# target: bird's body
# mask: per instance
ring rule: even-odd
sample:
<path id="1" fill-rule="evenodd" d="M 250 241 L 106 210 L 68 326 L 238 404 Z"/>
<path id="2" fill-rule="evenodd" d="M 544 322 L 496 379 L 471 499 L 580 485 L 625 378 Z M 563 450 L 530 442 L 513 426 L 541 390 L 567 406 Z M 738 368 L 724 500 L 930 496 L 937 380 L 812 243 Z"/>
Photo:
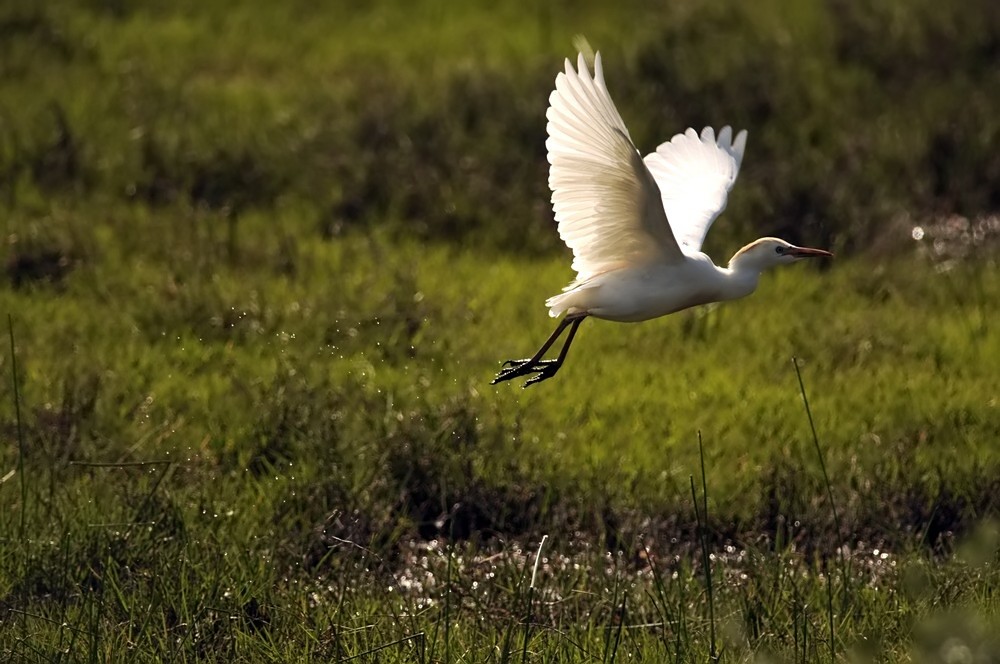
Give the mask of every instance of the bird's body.
<path id="1" fill-rule="evenodd" d="M 551 316 L 557 317 L 563 314 L 587 314 L 596 318 L 619 322 L 641 322 L 707 303 L 736 299 L 748 295 L 756 288 L 759 273 L 720 268 L 703 252 L 687 255 L 685 261 L 675 264 L 660 262 L 625 266 L 597 275 L 546 301 Z"/>
<path id="2" fill-rule="evenodd" d="M 709 126 L 699 134 L 692 129 L 677 135 L 643 158 L 635 147 L 605 85 L 599 53 L 595 57 L 593 78 L 580 54 L 576 71 L 567 59 L 565 72 L 558 75 L 548 111 L 549 183 L 560 236 L 572 250 L 577 278 L 560 294 L 546 300 L 551 317 L 564 316 L 554 333 L 531 359 L 507 361 L 493 383 L 535 373 L 524 386 L 552 377 L 562 364 L 580 323 L 588 316 L 619 322 L 640 322 L 706 303 L 742 298 L 755 291 L 762 270 L 810 256 L 831 256 L 827 251 L 798 247 L 777 238 L 761 238 L 740 249 L 723 269 L 700 250 L 712 222 L 722 212 L 741 165 L 747 137 L 745 129 L 734 137 L 728 125 L 717 134 Z M 542 356 L 568 326 L 571 330 L 556 360 L 542 360 Z"/>

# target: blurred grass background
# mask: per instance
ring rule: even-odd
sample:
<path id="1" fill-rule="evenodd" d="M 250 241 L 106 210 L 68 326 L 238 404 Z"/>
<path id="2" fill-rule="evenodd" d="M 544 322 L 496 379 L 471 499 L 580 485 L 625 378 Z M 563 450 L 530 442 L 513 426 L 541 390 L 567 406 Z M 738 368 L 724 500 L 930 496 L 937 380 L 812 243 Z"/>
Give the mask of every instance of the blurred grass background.
<path id="1" fill-rule="evenodd" d="M 51 1 L 0 6 L 0 199 L 5 257 L 0 310 L 11 315 L 19 397 L 10 352 L 2 353 L 0 393 L 0 652 L 16 661 L 176 660 L 301 661 L 367 656 L 412 661 L 580 661 L 631 656 L 671 662 L 711 656 L 717 636 L 733 660 L 811 661 L 840 657 L 933 661 L 953 639 L 995 656 L 995 539 L 992 527 L 999 481 L 996 306 L 1000 195 L 1000 5 L 985 0 L 949 5 L 922 0 L 787 2 L 462 3 L 149 2 Z M 639 147 L 646 151 L 688 125 L 749 128 L 748 159 L 706 249 L 720 263 L 749 239 L 771 234 L 836 250 L 839 258 L 821 272 L 801 266 L 768 276 L 752 299 L 635 326 L 588 323 L 559 379 L 527 391 L 487 385 L 501 359 L 533 351 L 552 325 L 540 303 L 572 277 L 550 213 L 544 148 L 546 95 L 579 34 L 604 54 L 608 85 Z M 790 357 L 799 356 L 839 518 L 831 510 Z M 698 432 L 704 440 L 709 513 L 702 533 L 688 482 L 699 473 Z M 527 567 L 542 533 L 551 535 L 539 593 L 528 591 Z M 702 586 L 701 543 L 712 545 L 715 593 Z"/>

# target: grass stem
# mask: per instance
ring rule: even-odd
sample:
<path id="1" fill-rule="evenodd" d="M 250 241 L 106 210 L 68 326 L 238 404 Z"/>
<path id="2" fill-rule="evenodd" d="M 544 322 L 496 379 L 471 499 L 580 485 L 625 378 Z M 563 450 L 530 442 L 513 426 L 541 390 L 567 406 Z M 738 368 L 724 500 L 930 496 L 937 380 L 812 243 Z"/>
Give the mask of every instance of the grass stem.
<path id="1" fill-rule="evenodd" d="M 536 552 L 536 557 L 528 590 L 526 611 L 524 623 L 524 631 L 522 647 L 522 662 L 527 662 L 527 650 L 530 637 L 533 596 L 536 585 L 537 574 L 541 558 L 541 554 L 548 535 L 543 535 Z"/>
<path id="2" fill-rule="evenodd" d="M 797 378 L 816 452 L 819 461 L 829 503 L 832 513 L 836 530 L 838 559 L 841 565 L 841 574 L 845 594 L 846 593 L 849 581 L 849 562 L 844 554 L 843 543 L 839 541 L 844 535 L 832 491 L 832 487 L 826 467 L 825 460 L 819 440 L 797 358 L 793 356 L 792 362 Z M 828 571 L 826 575 L 828 596 L 828 615 L 831 661 L 835 661 L 835 639 L 832 588 L 832 581 Z"/>
<path id="3" fill-rule="evenodd" d="M 20 404 L 20 394 L 12 315 L 8 313 L 8 329 L 9 335 L 12 376 L 18 445 L 18 455 L 17 472 L 19 476 L 21 500 L 21 505 L 19 527 L 19 538 L 23 540 L 25 528 L 27 507 L 27 487 L 24 469 L 24 462 L 26 453 Z"/>
<path id="4" fill-rule="evenodd" d="M 801 374 L 797 358 L 793 357 L 792 361 L 798 381 L 799 386 L 812 436 L 824 481 L 829 503 L 833 516 L 838 538 L 842 537 L 843 533 L 838 513 L 833 496 L 832 487 L 826 467 L 825 460 L 818 438 L 807 394 Z"/>
<path id="5" fill-rule="evenodd" d="M 836 662 L 835 632 L 834 621 L 833 594 L 831 573 L 827 569 L 823 569 L 826 577 L 827 595 L 827 607 L 829 631 L 829 641 L 831 662 Z"/>
<path id="6" fill-rule="evenodd" d="M 708 551 L 707 530 L 708 516 L 707 485 L 702 436 L 700 429 L 698 435 L 701 475 L 703 492 L 702 496 L 703 500 L 702 517 L 704 521 L 702 528 L 702 546 L 706 575 L 706 583 L 709 602 L 710 626 L 710 651 L 712 659 L 717 659 L 718 655 L 716 651 L 714 597 L 710 560 Z"/>
<path id="7" fill-rule="evenodd" d="M 347 662 L 369 656 L 397 645 L 401 645 L 410 641 L 416 641 L 422 653 L 422 646 L 425 636 L 424 632 L 419 632 L 379 646 L 340 660 L 342 662 Z"/>
<path id="8" fill-rule="evenodd" d="M 690 488 L 695 509 L 698 528 L 698 538 L 701 546 L 702 562 L 704 571 L 709 610 L 710 660 L 717 661 L 719 657 L 716 647 L 714 604 L 711 563 L 708 550 L 707 527 L 708 506 L 707 501 L 707 483 L 705 471 L 703 445 L 700 430 L 698 434 L 703 491 L 702 508 L 699 509 L 698 499 L 693 476 L 689 476 Z"/>

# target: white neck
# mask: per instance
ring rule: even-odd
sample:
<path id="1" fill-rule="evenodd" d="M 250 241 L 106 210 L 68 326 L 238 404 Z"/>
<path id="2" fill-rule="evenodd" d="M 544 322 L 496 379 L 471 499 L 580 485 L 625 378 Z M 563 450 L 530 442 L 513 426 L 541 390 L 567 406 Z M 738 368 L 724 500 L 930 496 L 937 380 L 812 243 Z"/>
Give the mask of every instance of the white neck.
<path id="1" fill-rule="evenodd" d="M 723 278 L 722 299 L 730 300 L 737 299 L 750 295 L 756 289 L 762 269 L 751 260 L 741 260 L 745 256 L 737 255 L 730 262 L 727 268 L 717 268 Z"/>

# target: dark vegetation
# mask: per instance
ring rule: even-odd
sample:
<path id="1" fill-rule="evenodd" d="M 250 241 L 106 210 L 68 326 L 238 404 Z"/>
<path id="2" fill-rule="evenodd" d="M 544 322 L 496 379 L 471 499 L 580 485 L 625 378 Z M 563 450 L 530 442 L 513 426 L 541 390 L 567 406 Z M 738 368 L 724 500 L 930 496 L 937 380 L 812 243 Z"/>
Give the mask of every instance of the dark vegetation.
<path id="1" fill-rule="evenodd" d="M 546 54 L 514 63 L 487 62 L 401 78 L 380 63 L 348 60 L 336 74 L 347 79 L 334 90 L 322 85 L 272 91 L 290 96 L 280 108 L 263 92 L 259 110 L 226 104 L 226 90 L 189 90 L 183 82 L 152 79 L 147 63 L 130 61 L 128 70 L 98 58 L 71 26 L 60 21 L 67 8 L 43 5 L 8 11 L 0 30 L 6 44 L 8 84 L 30 76 L 28 56 L 73 64 L 71 70 L 106 78 L 103 104 L 48 97 L 34 114 L 5 109 L 0 186 L 12 204 L 27 182 L 45 192 L 105 193 L 157 205 L 181 203 L 237 216 L 249 208 L 271 209 L 282 197 L 297 197 L 315 207 L 318 227 L 327 235 L 379 223 L 424 238 L 479 242 L 521 252 L 553 249 L 557 241 L 547 224 L 543 114 L 556 60 Z M 997 105 L 1000 10 L 991 2 L 947 6 L 928 1 L 863 3 L 832 0 L 798 6 L 772 2 L 766 11 L 738 2 L 696 3 L 674 13 L 626 51 L 605 44 L 608 78 L 638 143 L 648 150 L 680 126 L 727 123 L 750 128 L 755 168 L 745 172 L 733 216 L 751 225 L 763 219 L 775 233 L 855 249 L 876 240 L 893 218 L 918 209 L 928 215 L 982 216 L 1000 208 Z M 97 121 L 117 139 L 85 135 Z"/>

